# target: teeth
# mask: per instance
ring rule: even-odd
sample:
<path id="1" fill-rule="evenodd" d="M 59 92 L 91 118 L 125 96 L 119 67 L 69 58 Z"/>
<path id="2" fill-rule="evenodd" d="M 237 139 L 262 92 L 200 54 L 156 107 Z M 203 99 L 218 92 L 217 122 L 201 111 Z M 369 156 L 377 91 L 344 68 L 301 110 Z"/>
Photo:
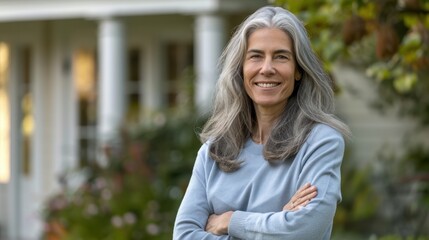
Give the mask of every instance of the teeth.
<path id="1" fill-rule="evenodd" d="M 278 85 L 278 83 L 257 83 L 257 86 L 261 87 L 266 88 L 274 87 Z"/>

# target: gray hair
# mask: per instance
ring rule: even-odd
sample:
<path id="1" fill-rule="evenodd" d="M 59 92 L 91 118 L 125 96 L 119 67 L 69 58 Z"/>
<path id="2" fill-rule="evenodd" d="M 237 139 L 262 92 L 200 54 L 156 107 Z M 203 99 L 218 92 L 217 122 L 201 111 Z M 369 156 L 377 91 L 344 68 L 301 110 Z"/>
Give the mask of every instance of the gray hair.
<path id="1" fill-rule="evenodd" d="M 302 74 L 301 80 L 296 82 L 294 92 L 288 101 L 283 113 L 273 127 L 264 148 L 264 158 L 268 161 L 273 161 L 293 159 L 306 140 L 315 123 L 324 123 L 336 129 L 345 136 L 350 136 L 349 128 L 334 116 L 334 96 L 332 82 L 323 69 L 322 65 L 313 51 L 305 28 L 299 19 L 291 13 L 283 8 L 267 6 L 259 9 L 245 20 L 236 31 L 229 42 L 220 58 L 221 71 L 215 94 L 214 105 L 210 117 L 204 126 L 200 135 L 201 142 L 209 142 L 210 156 L 224 172 L 231 172 L 237 170 L 241 163 L 238 156 L 245 143 L 251 135 L 257 121 L 252 101 L 245 91 L 242 71 L 245 54 L 247 50 L 247 41 L 251 33 L 258 29 L 265 28 L 276 28 L 284 31 L 291 37 L 298 69 Z"/>

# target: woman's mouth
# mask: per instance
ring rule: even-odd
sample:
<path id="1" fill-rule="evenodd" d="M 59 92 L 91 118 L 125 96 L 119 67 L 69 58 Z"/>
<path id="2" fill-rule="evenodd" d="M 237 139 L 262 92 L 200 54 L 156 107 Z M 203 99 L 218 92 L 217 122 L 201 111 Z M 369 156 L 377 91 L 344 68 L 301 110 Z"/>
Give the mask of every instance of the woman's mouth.
<path id="1" fill-rule="evenodd" d="M 259 87 L 266 88 L 272 88 L 277 86 L 281 84 L 279 83 L 257 83 L 255 84 Z"/>

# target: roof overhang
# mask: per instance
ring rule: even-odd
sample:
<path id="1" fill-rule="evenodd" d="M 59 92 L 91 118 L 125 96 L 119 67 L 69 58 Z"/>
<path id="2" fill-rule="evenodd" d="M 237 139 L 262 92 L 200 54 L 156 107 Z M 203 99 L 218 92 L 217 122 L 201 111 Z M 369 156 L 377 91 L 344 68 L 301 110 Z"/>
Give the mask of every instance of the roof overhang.
<path id="1" fill-rule="evenodd" d="M 80 18 L 89 19 L 96 19 L 112 17 L 120 17 L 146 15 L 179 14 L 189 15 L 205 13 L 223 13 L 230 14 L 251 11 L 259 7 L 267 4 L 267 0 L 120 0 L 62 0 L 18 0 L 12 1 L 2 0 L 0 3 L 0 22 L 22 21 L 72 19 Z"/>

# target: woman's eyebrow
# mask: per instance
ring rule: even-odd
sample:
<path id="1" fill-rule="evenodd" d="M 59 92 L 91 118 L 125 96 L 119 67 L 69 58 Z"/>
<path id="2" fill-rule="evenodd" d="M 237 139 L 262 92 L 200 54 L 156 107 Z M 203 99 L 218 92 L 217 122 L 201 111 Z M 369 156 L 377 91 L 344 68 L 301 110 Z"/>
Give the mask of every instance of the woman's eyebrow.
<path id="1" fill-rule="evenodd" d="M 293 55 L 292 51 L 291 51 L 287 49 L 279 49 L 274 51 L 274 54 L 286 54 Z M 265 52 L 263 50 L 255 49 L 249 49 L 247 52 L 247 54 L 252 53 L 257 53 L 261 54 Z"/>
<path id="2" fill-rule="evenodd" d="M 262 50 L 254 49 L 250 49 L 246 52 L 247 54 L 252 53 L 259 53 L 260 54 L 264 52 Z"/>
<path id="3" fill-rule="evenodd" d="M 274 53 L 277 54 L 284 54 L 293 55 L 293 52 L 287 49 L 278 49 L 280 50 L 275 50 Z"/>

